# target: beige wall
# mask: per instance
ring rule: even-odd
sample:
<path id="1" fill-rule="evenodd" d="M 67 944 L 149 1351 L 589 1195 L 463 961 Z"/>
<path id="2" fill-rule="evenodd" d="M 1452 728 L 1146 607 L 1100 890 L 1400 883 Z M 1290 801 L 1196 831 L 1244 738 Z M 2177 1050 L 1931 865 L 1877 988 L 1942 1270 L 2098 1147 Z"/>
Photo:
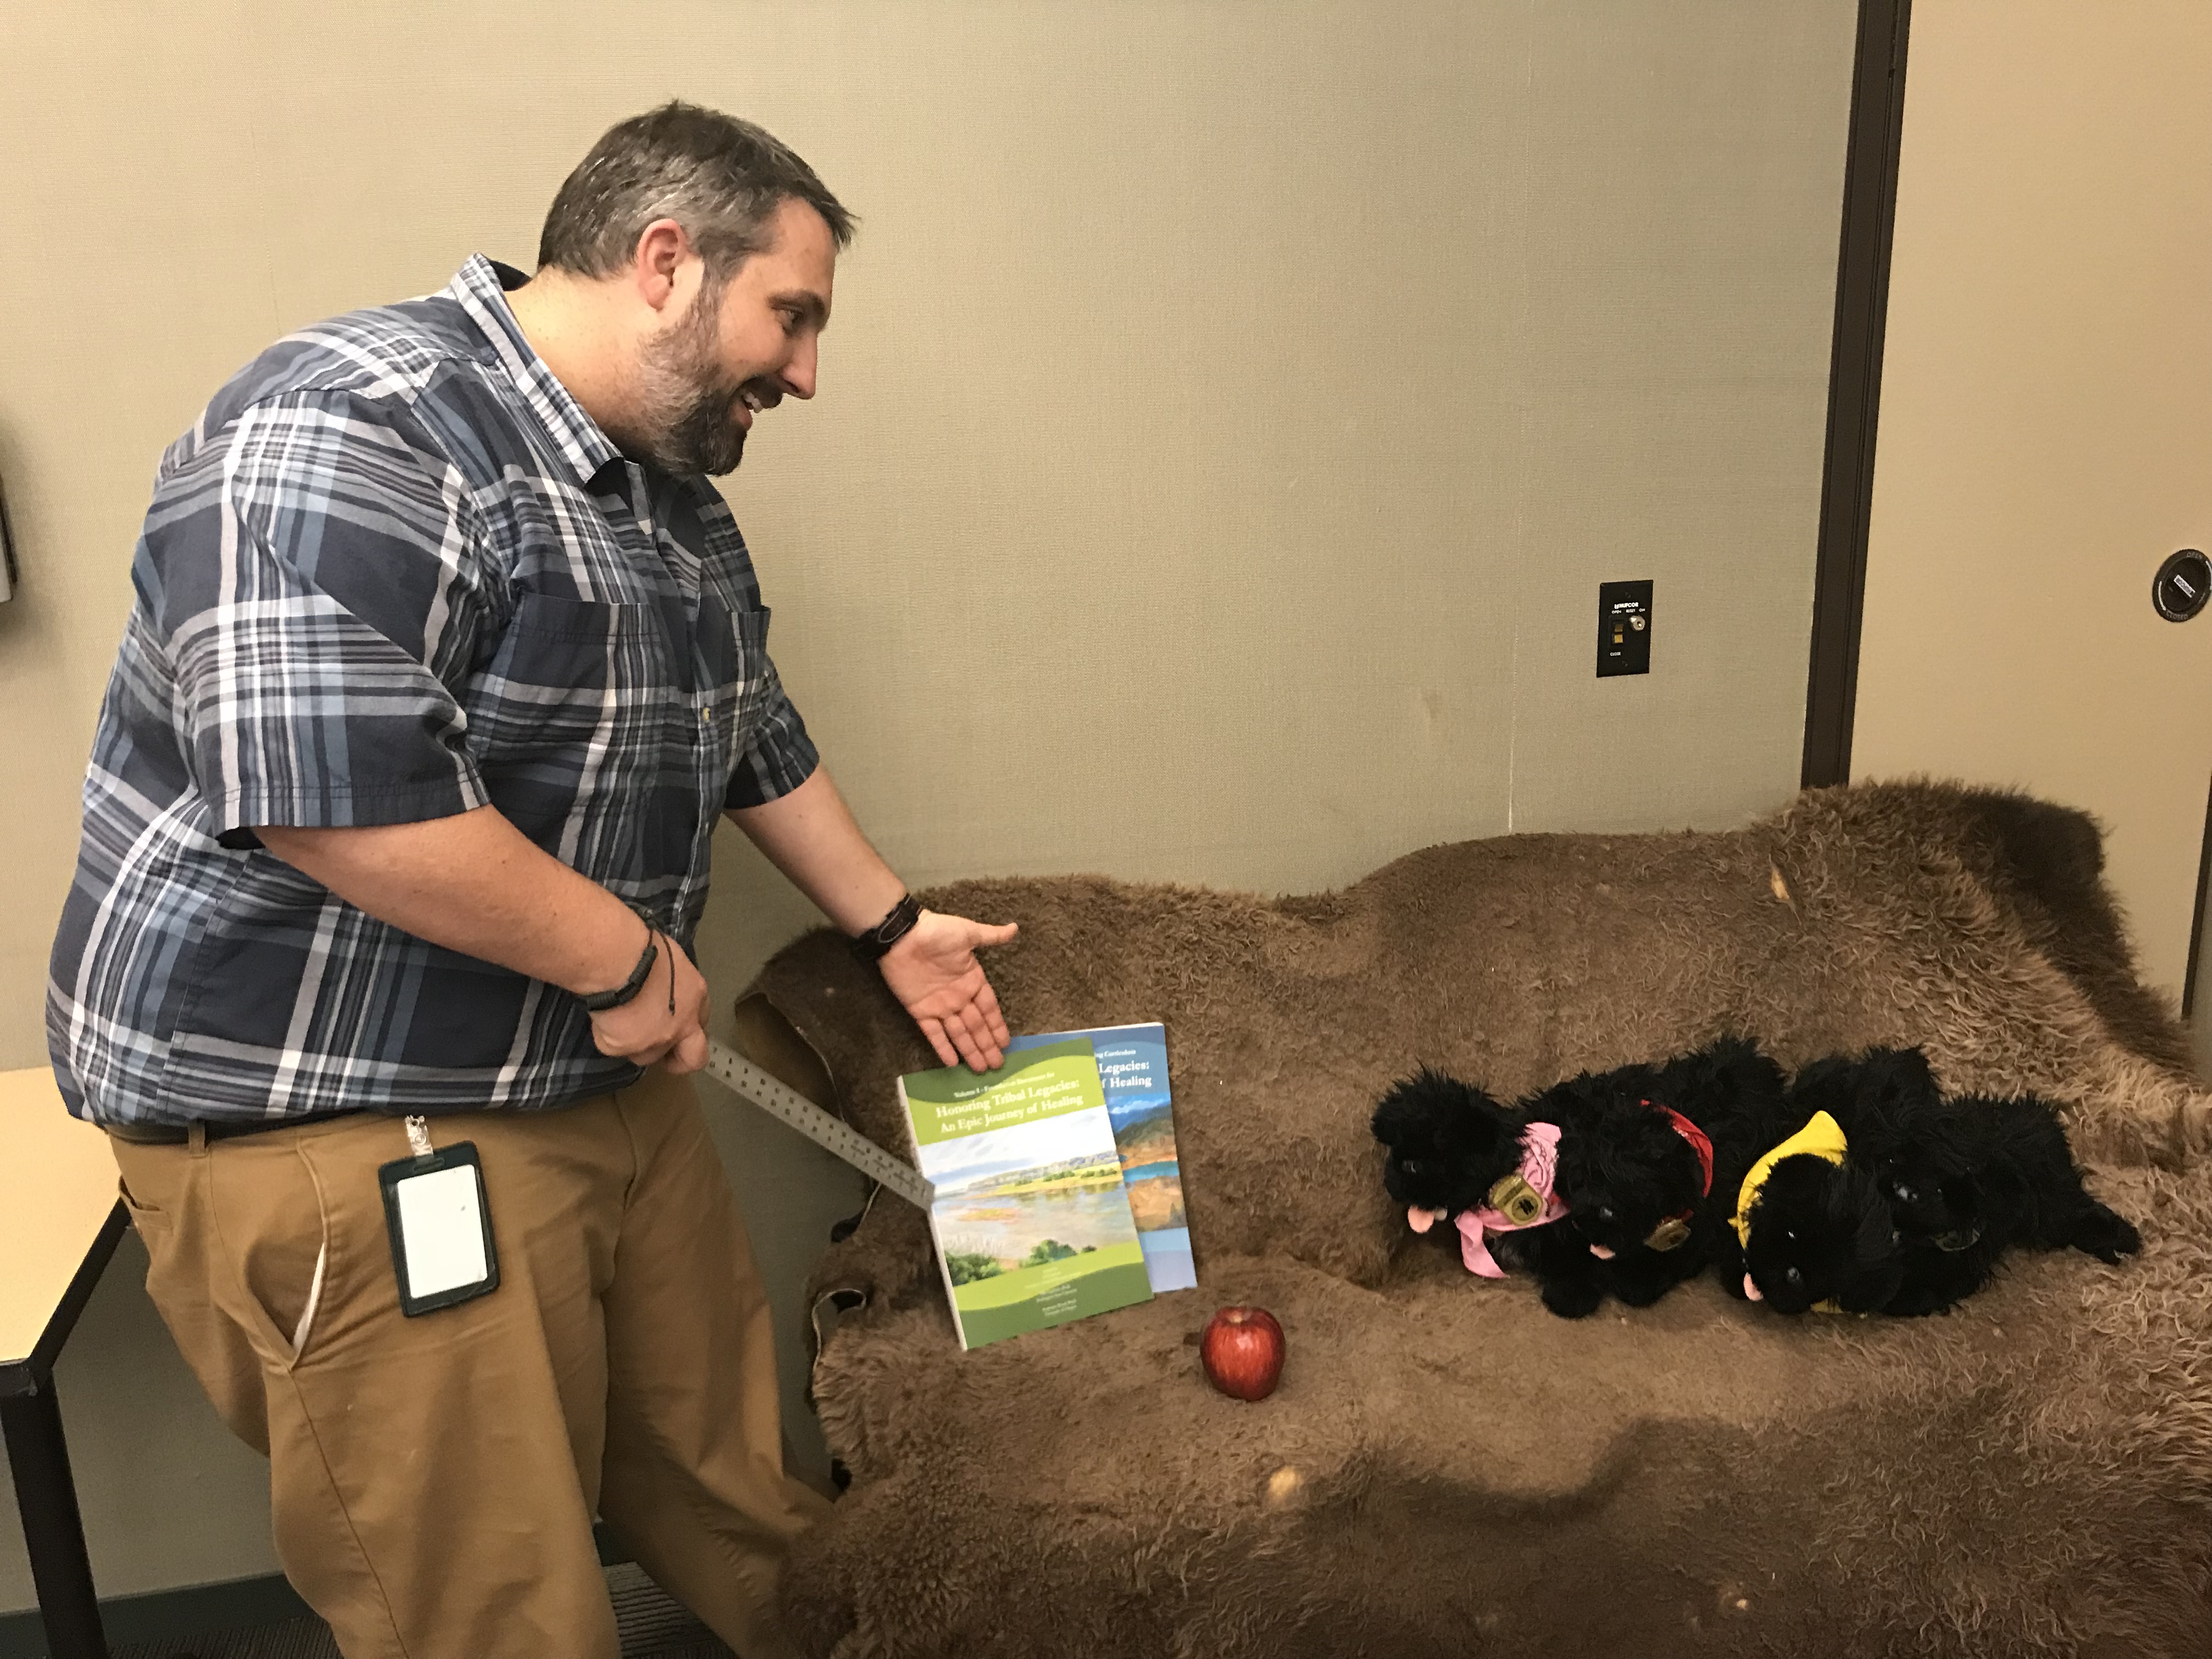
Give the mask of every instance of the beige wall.
<path id="1" fill-rule="evenodd" d="M 1913 8 L 1852 762 L 1860 777 L 1925 771 L 2027 788 L 2094 811 L 2108 825 L 2108 872 L 2128 915 L 2146 980 L 2179 999 L 2185 975 L 2212 761 L 2212 618 L 2178 627 L 2158 617 L 2149 600 L 2153 574 L 2174 549 L 2211 547 L 2212 320 L 2203 283 L 2212 264 L 2212 112 L 2198 92 L 2212 71 L 2212 9 L 2197 0 L 2136 0 L 2124 6 L 2084 7 L 2071 0 L 1923 0 Z"/>
<path id="2" fill-rule="evenodd" d="M 730 492 L 776 611 L 775 655 L 861 817 L 909 878 L 1077 869 L 1285 890 L 1334 884 L 1424 843 L 1519 829 L 1720 825 L 1782 801 L 1797 774 L 1851 25 L 1850 0 L 1581 0 L 1581 3 L 878 3 L 291 7 L 203 3 L 10 8 L 0 21 L 0 452 L 26 560 L 21 599 L 0 610 L 0 690 L 11 711 L 0 852 L 17 897 L 0 934 L 0 1066 L 34 1063 L 45 951 L 69 870 L 92 717 L 127 601 L 127 556 L 155 459 L 217 383 L 276 333 L 333 311 L 434 288 L 474 249 L 526 264 L 543 204 L 607 122 L 674 92 L 750 114 L 790 139 L 865 217 L 841 276 L 819 401 L 766 419 Z M 125 1258 L 64 1365 L 97 1564 L 113 1592 L 267 1569 L 257 1464 L 221 1437 L 161 1340 Z M 798 1375 L 795 1282 L 851 1190 L 818 1154 L 732 1105 L 720 1127 L 777 1296 L 788 1376 Z M 809 918 L 805 908 L 728 836 L 702 959 L 723 994 Z M 1638 681 L 1592 678 L 1597 581 L 1656 580 L 1656 672 Z M 17 1544 L 0 1537 L 0 1607 L 29 1599 Z"/>

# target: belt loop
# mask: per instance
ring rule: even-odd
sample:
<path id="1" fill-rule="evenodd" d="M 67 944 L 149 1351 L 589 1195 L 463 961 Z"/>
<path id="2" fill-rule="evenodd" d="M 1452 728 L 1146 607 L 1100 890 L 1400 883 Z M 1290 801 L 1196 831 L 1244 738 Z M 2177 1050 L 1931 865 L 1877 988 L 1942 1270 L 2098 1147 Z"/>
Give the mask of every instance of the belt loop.
<path id="1" fill-rule="evenodd" d="M 189 1153 L 193 1156 L 204 1156 L 208 1145 L 205 1122 L 199 1121 L 193 1121 L 188 1125 L 187 1143 Z"/>

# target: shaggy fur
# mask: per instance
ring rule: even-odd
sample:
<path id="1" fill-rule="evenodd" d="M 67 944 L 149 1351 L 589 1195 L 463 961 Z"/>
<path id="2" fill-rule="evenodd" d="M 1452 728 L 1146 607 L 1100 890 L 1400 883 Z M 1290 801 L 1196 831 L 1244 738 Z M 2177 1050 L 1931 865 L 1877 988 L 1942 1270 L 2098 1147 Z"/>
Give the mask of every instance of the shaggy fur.
<path id="1" fill-rule="evenodd" d="M 1826 1109 L 1844 1129 L 1849 1149 L 1840 1166 L 1806 1156 L 1779 1163 L 1747 1218 L 1752 1236 L 1739 1257 L 1723 1247 L 1717 1267 L 1724 1284 L 1743 1294 L 1747 1274 L 1774 1310 L 1794 1315 L 1826 1300 L 1845 1311 L 1911 1316 L 1942 1311 L 1982 1287 L 2008 1248 L 2077 1249 L 2113 1265 L 2141 1248 L 2136 1227 L 2087 1193 L 2055 1108 L 2042 1099 L 1943 1098 L 1923 1055 L 1916 1049 L 1878 1049 L 1861 1058 L 1816 1061 L 1793 1083 L 1787 1103 L 1793 1124 Z"/>
<path id="2" fill-rule="evenodd" d="M 938 906 L 1024 925 L 990 968 L 1012 1024 L 1024 1031 L 1164 1019 L 1200 1288 L 963 1354 L 952 1334 L 923 1216 L 888 1195 L 822 1261 L 814 1288 L 861 1298 L 823 1346 L 812 1377 L 823 1427 L 854 1484 L 788 1561 L 781 1594 L 805 1650 L 817 1659 L 1084 1655 L 1086 1659 L 1266 1659 L 1314 1654 L 1415 1659 L 1507 1650 L 1571 1655 L 2202 1658 L 2212 1642 L 2212 1102 L 2187 1076 L 2184 1034 L 2135 979 L 2086 818 L 2022 798 L 1902 784 L 1808 793 L 1778 817 L 1730 834 L 1507 837 L 1417 852 L 1340 893 L 1284 900 L 1076 878 L 963 883 L 928 896 Z M 1952 1091 L 2057 1100 L 2098 1194 L 2142 1226 L 2142 1255 L 2116 1270 L 2077 1252 L 2021 1256 L 1947 1319 L 1759 1318 L 1705 1279 L 1640 1312 L 1559 1321 L 1517 1279 L 1470 1294 L 1462 1266 L 1412 1237 L 1377 1176 L 1371 1105 L 1413 1057 L 1515 1098 L 1562 1078 L 1695 1048 L 1729 1031 L 1755 1032 L 1782 1064 L 1917 1042 Z M 903 1147 L 892 1079 L 934 1062 L 877 978 L 827 933 L 785 951 L 759 983 L 825 1060 L 847 1117 L 884 1146 Z M 1218 1396 L 1199 1376 L 1194 1338 L 1217 1305 L 1264 1304 L 1289 1335 L 1282 1386 L 1258 1406 Z"/>
<path id="3" fill-rule="evenodd" d="M 1383 1184 L 1395 1203 L 1454 1214 L 1481 1206 L 1493 1182 L 1515 1168 L 1524 1123 L 1543 1121 L 1560 1129 L 1556 1192 L 1571 1213 L 1558 1223 L 1493 1237 L 1491 1246 L 1501 1262 L 1534 1277 L 1545 1307 L 1565 1318 L 1587 1317 L 1609 1296 L 1642 1308 L 1702 1270 L 1729 1214 L 1711 1201 L 1728 1170 L 1739 1186 L 1750 1164 L 1780 1136 L 1784 1074 L 1749 1041 L 1731 1037 L 1656 1066 L 1638 1063 L 1594 1075 L 1587 1072 L 1533 1095 L 1517 1109 L 1506 1109 L 1481 1091 L 1431 1067 L 1393 1086 L 1376 1107 L 1371 1128 L 1386 1149 Z M 1704 1162 L 1659 1106 L 1678 1112 L 1706 1134 L 1713 1147 L 1715 1180 L 1708 1186 Z M 1682 1217 L 1687 1231 L 1670 1243 L 1650 1244 L 1662 1222 Z M 1455 1230 L 1437 1228 L 1453 1250 L 1458 1248 Z"/>
<path id="4" fill-rule="evenodd" d="M 1431 1067 L 1394 1085 L 1377 1104 L 1370 1121 L 1371 1131 L 1385 1149 L 1383 1183 L 1395 1206 L 1443 1212 L 1447 1221 L 1462 1212 L 1480 1209 L 1495 1182 L 1520 1167 L 1524 1120 L 1480 1090 Z M 1442 1223 L 1434 1231 L 1448 1236 L 1453 1250 L 1458 1248 L 1456 1230 Z"/>
<path id="5" fill-rule="evenodd" d="M 1777 1139 L 1784 1086 L 1782 1069 L 1749 1041 L 1731 1037 L 1655 1066 L 1636 1064 L 1595 1076 L 1588 1073 L 1534 1095 L 1524 1107 L 1529 1117 L 1561 1126 L 1559 1192 L 1584 1242 L 1613 1252 L 1607 1261 L 1585 1249 L 1580 1261 L 1552 1259 L 1531 1265 L 1544 1279 L 1544 1300 L 1556 1312 L 1593 1312 L 1607 1292 L 1631 1306 L 1644 1307 L 1704 1269 L 1726 1216 L 1713 1201 L 1733 1170 L 1737 1187 L 1753 1160 Z M 1698 1155 L 1658 1107 L 1677 1111 L 1705 1133 L 1713 1149 L 1713 1179 L 1709 1188 Z M 1664 1218 L 1687 1216 L 1688 1235 L 1666 1249 L 1647 1244 Z"/>
<path id="6" fill-rule="evenodd" d="M 1494 1183 L 1520 1166 L 1527 1113 L 1503 1106 L 1480 1090 L 1431 1067 L 1395 1085 L 1377 1105 L 1370 1127 L 1385 1148 L 1384 1187 L 1395 1203 L 1446 1213 L 1427 1235 L 1463 1263 L 1460 1233 L 1449 1218 L 1482 1208 Z M 1491 1236 L 1488 1245 L 1500 1267 L 1528 1272 L 1537 1279 L 1546 1307 L 1563 1317 L 1581 1317 L 1595 1309 L 1606 1292 L 1609 1265 L 1591 1255 L 1589 1237 L 1565 1216 L 1550 1223 Z"/>

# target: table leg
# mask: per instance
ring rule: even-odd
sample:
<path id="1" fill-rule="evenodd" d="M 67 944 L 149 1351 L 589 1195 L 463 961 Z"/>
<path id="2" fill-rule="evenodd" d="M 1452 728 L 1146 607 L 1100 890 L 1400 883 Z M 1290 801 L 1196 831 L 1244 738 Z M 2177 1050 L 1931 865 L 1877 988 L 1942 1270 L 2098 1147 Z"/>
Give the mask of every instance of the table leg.
<path id="1" fill-rule="evenodd" d="M 57 1402 L 50 1377 L 36 1393 L 0 1396 L 0 1418 L 51 1659 L 109 1659 Z"/>

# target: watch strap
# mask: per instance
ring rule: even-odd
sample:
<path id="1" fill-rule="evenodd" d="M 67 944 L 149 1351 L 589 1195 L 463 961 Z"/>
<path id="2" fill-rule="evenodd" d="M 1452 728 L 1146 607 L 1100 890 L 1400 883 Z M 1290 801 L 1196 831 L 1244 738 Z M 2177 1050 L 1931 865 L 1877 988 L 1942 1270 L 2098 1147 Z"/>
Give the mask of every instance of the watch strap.
<path id="1" fill-rule="evenodd" d="M 877 925 L 848 940 L 854 955 L 864 963 L 878 962 L 918 921 L 922 906 L 909 892 L 902 896 Z"/>

